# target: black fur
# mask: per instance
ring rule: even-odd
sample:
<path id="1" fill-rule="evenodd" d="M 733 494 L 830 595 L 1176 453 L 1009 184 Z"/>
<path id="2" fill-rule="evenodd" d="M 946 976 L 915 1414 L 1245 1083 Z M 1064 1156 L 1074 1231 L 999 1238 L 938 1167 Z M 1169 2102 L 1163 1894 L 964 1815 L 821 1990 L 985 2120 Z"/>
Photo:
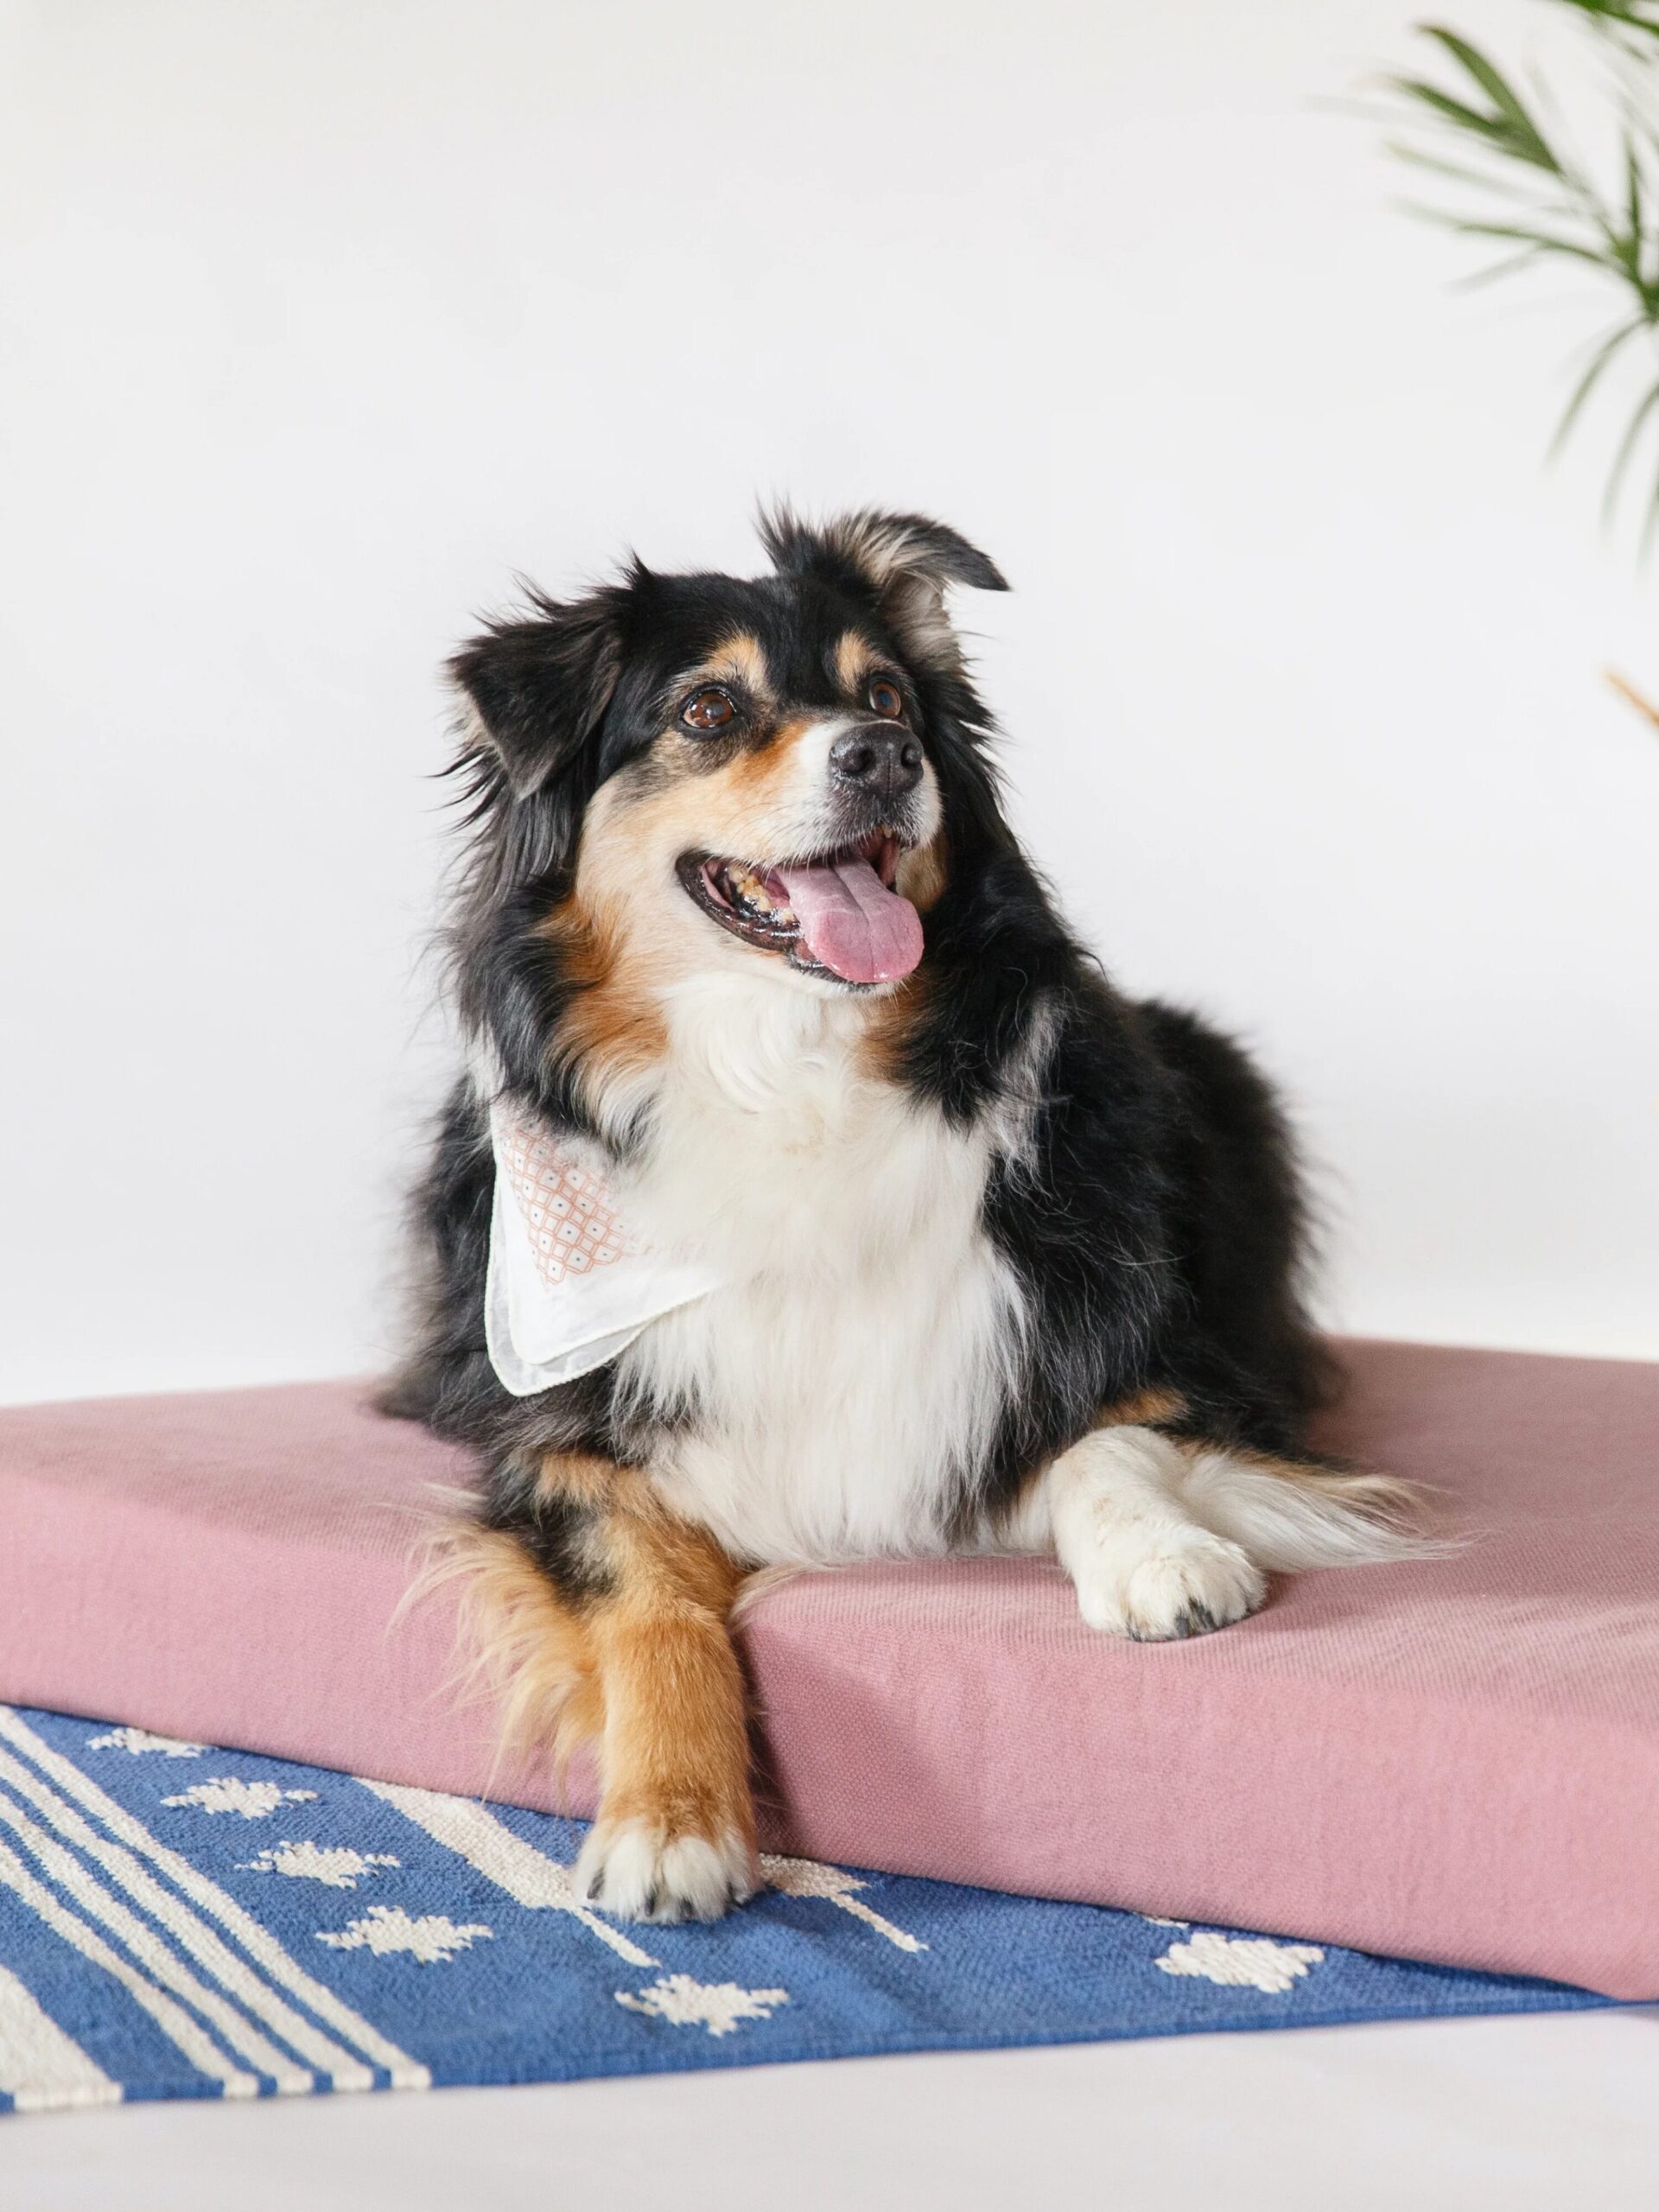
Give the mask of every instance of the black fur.
<path id="1" fill-rule="evenodd" d="M 547 1043 L 573 988 L 538 925 L 568 892 L 584 809 L 601 782 L 644 760 L 672 708 L 673 680 L 735 626 L 755 633 L 795 701 L 832 701 L 827 652 L 851 617 L 874 626 L 909 680 L 920 734 L 941 784 L 948 851 L 947 888 L 928 916 L 918 1010 L 902 1046 L 898 1078 L 959 1122 L 973 1118 L 1045 1043 L 1024 1151 L 994 1173 L 984 1199 L 985 1226 L 1022 1279 L 1041 1356 L 959 1508 L 963 1524 L 1089 1429 L 1100 1408 L 1152 1386 L 1181 1396 L 1185 1432 L 1283 1452 L 1299 1449 L 1301 1420 L 1319 1394 L 1320 1361 L 1300 1300 L 1305 1218 L 1284 1120 L 1268 1085 L 1238 1047 L 1189 1014 L 1126 1001 L 1071 934 L 1005 821 L 989 753 L 991 721 L 955 652 L 940 649 L 938 616 L 945 581 L 1001 587 L 998 571 L 955 533 L 917 517 L 871 517 L 821 533 L 782 517 L 767 531 L 779 574 L 757 580 L 652 575 L 642 569 L 570 607 L 537 599 L 529 616 L 487 630 L 451 664 L 477 717 L 457 766 L 471 800 L 470 840 L 450 941 L 462 1016 L 493 1044 L 511 1089 L 555 1126 L 594 1133 L 569 1072 L 552 1065 Z M 492 1469 L 490 1513 L 522 1528 L 562 1584 L 581 1580 L 569 1529 L 534 1528 L 518 1471 L 540 1451 L 582 1447 L 639 1465 L 651 1458 L 652 1427 L 615 1405 L 609 1370 L 524 1401 L 501 1389 L 485 1352 L 482 1307 L 493 1169 L 481 1112 L 463 1084 L 447 1109 L 416 1208 L 427 1262 L 420 1343 L 385 1402 L 479 1448 Z"/>

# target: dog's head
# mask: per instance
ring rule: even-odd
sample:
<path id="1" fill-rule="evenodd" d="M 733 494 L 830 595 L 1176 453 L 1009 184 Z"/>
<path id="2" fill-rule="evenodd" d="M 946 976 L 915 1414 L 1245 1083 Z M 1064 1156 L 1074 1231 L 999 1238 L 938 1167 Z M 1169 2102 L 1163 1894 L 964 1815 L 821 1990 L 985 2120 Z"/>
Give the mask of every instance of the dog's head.
<path id="1" fill-rule="evenodd" d="M 805 988 L 839 995 L 875 990 L 911 973 L 924 954 L 924 915 L 943 883 L 949 798 L 980 722 L 944 602 L 949 584 L 1006 588 L 993 563 L 950 529 L 918 517 L 864 512 L 814 529 L 779 514 L 761 525 L 774 574 L 752 581 L 711 575 L 655 575 L 637 564 L 619 582 L 564 605 L 537 597 L 527 618 L 498 624 L 457 655 L 450 669 L 467 701 L 474 766 L 482 766 L 493 807 L 520 827 L 516 842 L 592 935 L 664 982 L 713 968 L 765 961 Z"/>

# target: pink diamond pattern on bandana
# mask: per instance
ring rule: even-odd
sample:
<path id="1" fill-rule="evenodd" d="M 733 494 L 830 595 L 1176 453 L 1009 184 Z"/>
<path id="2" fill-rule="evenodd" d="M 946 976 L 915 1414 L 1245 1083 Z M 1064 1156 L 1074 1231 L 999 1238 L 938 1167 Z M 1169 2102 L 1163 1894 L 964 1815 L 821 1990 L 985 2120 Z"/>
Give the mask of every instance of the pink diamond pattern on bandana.
<path id="1" fill-rule="evenodd" d="M 572 1160 L 548 1135 L 526 1123 L 501 1116 L 499 1156 L 526 1224 L 538 1274 L 550 1287 L 562 1283 L 568 1275 L 584 1276 L 640 1249 L 617 1217 L 604 1177 Z"/>

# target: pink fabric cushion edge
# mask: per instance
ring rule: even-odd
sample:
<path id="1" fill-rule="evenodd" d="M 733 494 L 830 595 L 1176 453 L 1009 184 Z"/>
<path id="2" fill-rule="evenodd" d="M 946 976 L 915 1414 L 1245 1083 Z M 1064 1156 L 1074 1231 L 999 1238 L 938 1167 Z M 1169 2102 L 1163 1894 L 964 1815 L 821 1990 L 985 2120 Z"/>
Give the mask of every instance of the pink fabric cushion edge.
<path id="1" fill-rule="evenodd" d="M 1164 1648 L 1121 1645 L 1084 1630 L 1058 1571 L 1039 1562 L 964 1562 L 798 1578 L 758 1600 L 743 1632 L 764 1722 L 763 1823 L 768 1845 L 824 1859 L 1236 1924 L 1470 1967 L 1548 1974 L 1626 1998 L 1659 1996 L 1659 1367 L 1359 1344 L 1338 1440 L 1373 1462 L 1444 1483 L 1477 1538 L 1452 1561 L 1304 1577 L 1280 1590 L 1263 1615 L 1221 1637 Z M 364 1410 L 354 1385 L 315 1386 L 0 1412 L 0 1695 L 433 1788 L 555 1807 L 546 1777 L 497 1763 L 487 1713 L 454 1700 L 451 1605 L 429 1600 L 390 1627 L 430 1487 L 465 1479 L 459 1456 Z"/>

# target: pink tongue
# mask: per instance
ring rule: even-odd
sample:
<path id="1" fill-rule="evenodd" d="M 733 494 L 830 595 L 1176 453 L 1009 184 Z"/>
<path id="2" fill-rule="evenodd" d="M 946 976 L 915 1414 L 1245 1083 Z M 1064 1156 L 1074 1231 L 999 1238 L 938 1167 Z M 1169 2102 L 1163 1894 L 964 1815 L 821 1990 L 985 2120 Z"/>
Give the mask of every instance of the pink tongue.
<path id="1" fill-rule="evenodd" d="M 817 962 L 847 981 L 868 983 L 893 980 L 910 974 L 922 957 L 924 944 L 921 919 L 909 901 L 884 887 L 870 861 L 853 859 L 833 865 L 782 867 L 779 870 L 808 950 Z"/>

